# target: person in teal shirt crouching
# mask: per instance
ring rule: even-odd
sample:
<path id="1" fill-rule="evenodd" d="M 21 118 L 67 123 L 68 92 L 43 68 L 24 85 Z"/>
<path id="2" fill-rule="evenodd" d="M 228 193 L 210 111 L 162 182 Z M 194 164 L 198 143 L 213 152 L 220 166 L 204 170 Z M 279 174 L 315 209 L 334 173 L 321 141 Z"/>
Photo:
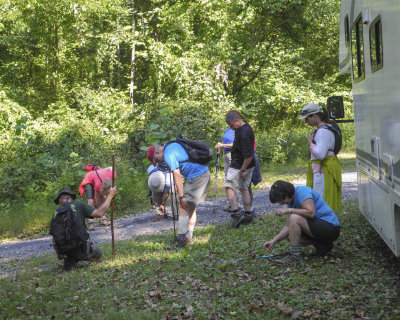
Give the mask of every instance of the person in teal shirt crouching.
<path id="1" fill-rule="evenodd" d="M 264 244 L 264 249 L 268 251 L 278 242 L 282 240 L 289 239 L 290 246 L 285 257 L 275 261 L 281 264 L 301 261 L 303 258 L 303 254 L 300 248 L 300 244 L 312 244 L 316 249 L 315 256 L 323 256 L 332 250 L 334 241 L 340 236 L 340 224 L 336 215 L 321 196 L 315 191 L 309 187 L 305 186 L 295 186 L 289 182 L 278 180 L 272 185 L 269 196 L 271 203 L 278 203 L 282 205 L 287 205 L 287 208 L 279 209 L 275 212 L 279 216 L 287 215 L 286 225 L 282 229 L 275 237 Z"/>

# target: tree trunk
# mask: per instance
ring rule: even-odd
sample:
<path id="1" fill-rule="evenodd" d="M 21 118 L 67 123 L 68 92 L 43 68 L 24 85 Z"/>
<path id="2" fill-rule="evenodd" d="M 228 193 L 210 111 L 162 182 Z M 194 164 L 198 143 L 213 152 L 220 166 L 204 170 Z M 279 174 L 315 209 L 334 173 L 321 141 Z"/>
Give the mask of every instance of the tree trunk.
<path id="1" fill-rule="evenodd" d="M 130 102 L 131 106 L 133 106 L 135 98 L 134 86 L 135 84 L 135 53 L 136 47 L 135 42 L 132 43 L 131 58 L 131 69 L 130 80 L 131 78 L 130 87 Z M 135 10 L 134 1 L 132 1 L 132 34 L 135 35 L 136 28 L 135 19 Z"/>

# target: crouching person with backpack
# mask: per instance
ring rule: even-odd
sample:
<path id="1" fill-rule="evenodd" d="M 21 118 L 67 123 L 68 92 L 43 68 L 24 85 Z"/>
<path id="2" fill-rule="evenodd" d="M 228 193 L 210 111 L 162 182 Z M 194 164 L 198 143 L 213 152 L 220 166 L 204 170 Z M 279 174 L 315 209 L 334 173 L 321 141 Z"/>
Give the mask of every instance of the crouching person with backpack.
<path id="1" fill-rule="evenodd" d="M 112 198 L 117 194 L 116 187 L 111 187 L 108 194 L 102 205 L 96 209 L 85 203 L 80 201 L 75 201 L 76 195 L 72 193 L 69 187 L 64 187 L 58 193 L 58 195 L 54 202 L 59 205 L 52 219 L 50 226 L 50 234 L 53 238 L 53 245 L 57 255 L 60 260 L 64 259 L 63 269 L 67 271 L 72 269 L 78 261 L 94 261 L 100 259 L 102 254 L 101 250 L 96 246 L 90 243 L 85 222 L 85 218 L 100 218 L 104 216 L 111 203 Z"/>

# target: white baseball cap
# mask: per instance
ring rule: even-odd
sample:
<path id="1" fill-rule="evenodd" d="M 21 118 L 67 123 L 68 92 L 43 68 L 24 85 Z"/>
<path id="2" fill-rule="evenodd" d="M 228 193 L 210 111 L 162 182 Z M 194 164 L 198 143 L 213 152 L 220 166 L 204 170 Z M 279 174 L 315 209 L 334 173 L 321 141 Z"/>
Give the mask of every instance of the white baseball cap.
<path id="1" fill-rule="evenodd" d="M 148 179 L 148 185 L 149 189 L 153 192 L 163 192 L 165 187 L 165 177 L 163 172 L 161 171 L 156 171 L 152 173 L 151 173 Z"/>
<path id="2" fill-rule="evenodd" d="M 310 115 L 318 113 L 322 111 L 323 109 L 322 107 L 314 103 L 310 103 L 303 107 L 303 108 L 301 112 L 301 117 L 300 115 L 299 119 L 304 119 Z"/>

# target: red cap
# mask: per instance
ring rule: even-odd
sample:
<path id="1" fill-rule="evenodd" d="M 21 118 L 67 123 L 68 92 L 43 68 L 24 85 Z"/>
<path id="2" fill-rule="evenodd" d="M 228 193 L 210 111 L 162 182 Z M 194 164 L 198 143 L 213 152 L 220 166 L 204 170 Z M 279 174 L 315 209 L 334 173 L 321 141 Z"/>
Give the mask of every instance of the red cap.
<path id="1" fill-rule="evenodd" d="M 154 156 L 155 146 L 150 146 L 147 151 L 147 157 L 150 162 L 155 166 L 156 164 L 154 160 Z"/>
<path id="2" fill-rule="evenodd" d="M 89 172 L 94 170 L 97 169 L 98 171 L 99 167 L 92 164 L 88 164 L 90 165 L 86 165 L 85 170 L 85 171 Z"/>

